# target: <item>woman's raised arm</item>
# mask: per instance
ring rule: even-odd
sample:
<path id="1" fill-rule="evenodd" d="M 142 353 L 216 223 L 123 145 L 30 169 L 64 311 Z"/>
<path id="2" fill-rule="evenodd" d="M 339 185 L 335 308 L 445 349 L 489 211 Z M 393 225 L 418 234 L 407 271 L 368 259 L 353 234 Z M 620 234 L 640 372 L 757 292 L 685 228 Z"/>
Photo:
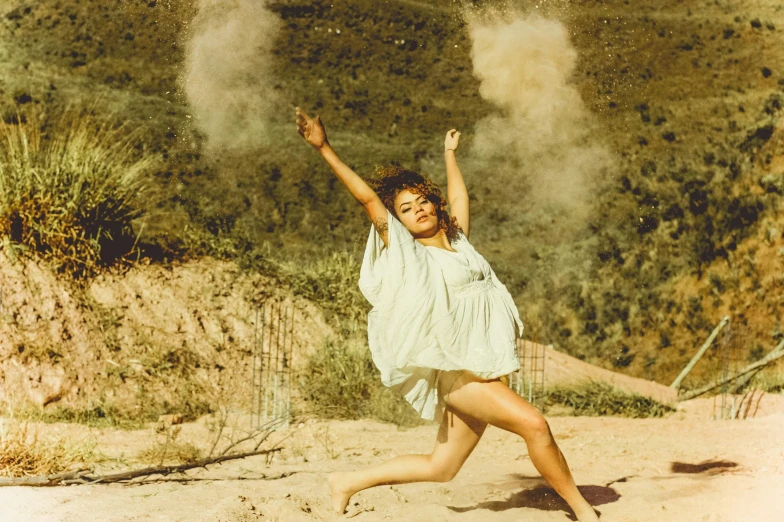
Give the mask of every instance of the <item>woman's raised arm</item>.
<path id="1" fill-rule="evenodd" d="M 467 189 L 460 170 L 457 164 L 455 153 L 458 146 L 460 134 L 456 129 L 452 129 L 447 132 L 444 144 L 445 148 L 445 157 L 447 176 L 447 198 L 452 216 L 456 218 L 458 226 L 461 228 L 467 238 L 469 235 L 469 199 Z"/>
<path id="2" fill-rule="evenodd" d="M 373 189 L 358 175 L 340 159 L 327 140 L 325 128 L 319 117 L 312 119 L 297 106 L 296 111 L 298 132 L 315 150 L 319 152 L 332 169 L 339 180 L 344 184 L 355 199 L 362 205 L 385 244 L 388 244 L 388 236 L 387 209 Z"/>

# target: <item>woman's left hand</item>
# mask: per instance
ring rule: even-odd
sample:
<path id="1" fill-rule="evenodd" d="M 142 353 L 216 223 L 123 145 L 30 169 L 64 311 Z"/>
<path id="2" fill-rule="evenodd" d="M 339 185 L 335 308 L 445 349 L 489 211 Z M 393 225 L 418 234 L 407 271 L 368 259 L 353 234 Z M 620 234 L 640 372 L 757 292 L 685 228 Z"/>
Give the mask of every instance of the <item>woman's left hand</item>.
<path id="1" fill-rule="evenodd" d="M 447 132 L 444 144 L 445 148 L 445 152 L 450 150 L 454 151 L 457 149 L 460 135 L 461 133 L 455 129 L 451 129 Z"/>

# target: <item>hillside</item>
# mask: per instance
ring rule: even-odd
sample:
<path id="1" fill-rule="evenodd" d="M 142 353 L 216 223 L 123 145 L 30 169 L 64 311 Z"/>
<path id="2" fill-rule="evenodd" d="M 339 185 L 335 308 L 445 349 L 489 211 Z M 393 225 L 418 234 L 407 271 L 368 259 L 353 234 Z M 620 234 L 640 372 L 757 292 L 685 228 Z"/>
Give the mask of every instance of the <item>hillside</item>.
<path id="1" fill-rule="evenodd" d="M 473 2 L 469 8 L 450 1 L 267 2 L 265 11 L 242 0 L 226 3 L 225 10 L 186 1 L 15 0 L 4 3 L 0 27 L 0 102 L 6 123 L 35 110 L 50 114 L 65 106 L 94 106 L 147 130 L 139 151 L 161 157 L 141 239 L 153 264 L 210 254 L 253 268 L 254 251 L 269 249 L 288 259 L 312 260 L 345 250 L 358 259 L 368 227 L 354 203 L 292 129 L 293 105 L 321 114 L 336 150 L 361 174 L 370 175 L 375 165 L 396 162 L 444 180 L 440 143 L 447 128 L 462 128 L 461 159 L 472 196 L 472 242 L 486 256 L 515 297 L 530 337 L 592 362 L 663 382 L 671 379 L 726 313 L 745 328 L 744 357 L 759 357 L 784 334 L 781 324 L 784 172 L 781 106 L 784 90 L 784 8 L 772 1 L 719 2 L 671 1 L 542 2 L 541 15 L 561 22 L 576 57 L 565 88 L 577 92 L 585 127 L 565 148 L 557 140 L 544 144 L 538 156 L 504 157 L 504 148 L 488 154 L 480 145 L 491 117 L 504 119 L 516 111 L 487 99 L 472 56 L 472 39 L 478 26 L 504 27 L 488 10 L 502 11 L 501 20 L 533 20 L 504 10 L 503 2 Z M 592 171 L 577 205 L 547 199 L 570 188 L 576 171 Z M 559 148 L 602 150 L 602 168 L 574 160 L 560 164 Z M 219 148 L 204 123 L 219 107 L 230 132 Z M 253 48 L 235 47 L 243 41 L 218 31 L 232 15 L 248 12 L 236 23 Z M 197 41 L 213 44 L 219 58 L 195 63 Z M 187 86 L 213 87 L 196 106 Z M 710 362 L 696 371 L 693 383 L 713 374 Z M 512 54 L 508 70 L 527 67 Z M 229 87 L 214 80 L 231 76 L 240 78 Z M 530 138 L 518 125 L 517 143 Z M 553 175 L 536 177 L 544 164 Z"/>

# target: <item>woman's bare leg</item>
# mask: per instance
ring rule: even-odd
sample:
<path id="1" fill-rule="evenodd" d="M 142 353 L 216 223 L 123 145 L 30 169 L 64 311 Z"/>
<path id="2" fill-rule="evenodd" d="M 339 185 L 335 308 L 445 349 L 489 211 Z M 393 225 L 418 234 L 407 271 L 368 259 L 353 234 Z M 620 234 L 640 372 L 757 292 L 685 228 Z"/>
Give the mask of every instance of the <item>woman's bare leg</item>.
<path id="1" fill-rule="evenodd" d="M 526 442 L 532 463 L 543 477 L 570 506 L 580 521 L 594 521 L 599 520 L 595 512 L 578 490 L 565 459 L 553 438 L 547 422 L 539 411 L 500 381 L 482 381 L 472 374 L 465 372 L 457 379 L 447 397 L 447 401 L 451 409 L 465 414 L 481 421 L 522 436 Z"/>
<path id="2" fill-rule="evenodd" d="M 580 521 L 597 521 L 596 513 L 579 492 L 563 455 L 554 440 L 546 421 L 539 411 L 499 381 L 483 381 L 466 371 L 452 383 L 444 382 L 443 386 L 450 391 L 447 396 L 449 407 L 440 427 L 435 450 L 429 455 L 406 455 L 397 457 L 380 465 L 361 471 L 330 474 L 329 479 L 334 509 L 339 513 L 343 513 L 352 495 L 359 491 L 378 485 L 428 481 L 447 481 L 452 479 L 475 447 L 488 423 L 522 436 L 526 441 L 532 462 L 545 479 L 571 507 Z"/>
<path id="3" fill-rule="evenodd" d="M 382 464 L 358 471 L 331 473 L 328 478 L 334 511 L 343 514 L 350 499 L 355 493 L 374 486 L 420 482 L 447 482 L 455 476 L 475 447 L 485 430 L 486 423 L 478 421 L 463 413 L 455 412 L 448 409 L 439 428 L 436 444 L 432 453 L 428 455 L 415 454 L 398 456 Z"/>

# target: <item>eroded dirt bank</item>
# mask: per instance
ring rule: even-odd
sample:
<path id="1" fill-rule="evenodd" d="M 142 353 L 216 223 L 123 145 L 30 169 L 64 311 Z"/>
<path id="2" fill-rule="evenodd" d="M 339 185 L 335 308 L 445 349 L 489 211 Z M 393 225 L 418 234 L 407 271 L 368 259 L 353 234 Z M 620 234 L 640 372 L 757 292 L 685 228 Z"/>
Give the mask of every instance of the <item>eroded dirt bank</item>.
<path id="1" fill-rule="evenodd" d="M 155 418 L 160 414 L 177 413 L 194 418 L 218 406 L 247 407 L 251 393 L 253 354 L 258 309 L 266 300 L 279 301 L 292 307 L 294 368 L 302 367 L 312 349 L 320 347 L 331 332 L 318 306 L 294 296 L 268 277 L 242 270 L 235 264 L 207 258 L 168 266 L 139 264 L 124 273 L 100 275 L 86 289 L 78 289 L 31 259 L 13 261 L 0 252 L 0 401 L 17 409 L 27 406 L 49 410 L 57 408 L 119 418 Z"/>

